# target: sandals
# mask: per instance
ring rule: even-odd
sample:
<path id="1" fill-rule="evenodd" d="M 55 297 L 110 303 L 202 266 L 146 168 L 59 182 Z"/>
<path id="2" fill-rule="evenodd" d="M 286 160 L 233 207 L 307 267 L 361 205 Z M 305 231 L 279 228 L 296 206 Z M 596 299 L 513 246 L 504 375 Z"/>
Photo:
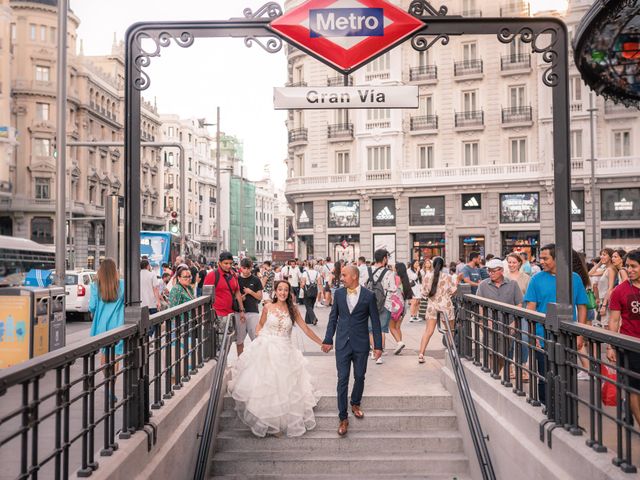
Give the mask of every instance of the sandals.
<path id="1" fill-rule="evenodd" d="M 424 355 L 423 354 L 419 354 L 418 357 L 418 363 L 423 364 L 424 364 L 426 360 L 425 359 Z"/>

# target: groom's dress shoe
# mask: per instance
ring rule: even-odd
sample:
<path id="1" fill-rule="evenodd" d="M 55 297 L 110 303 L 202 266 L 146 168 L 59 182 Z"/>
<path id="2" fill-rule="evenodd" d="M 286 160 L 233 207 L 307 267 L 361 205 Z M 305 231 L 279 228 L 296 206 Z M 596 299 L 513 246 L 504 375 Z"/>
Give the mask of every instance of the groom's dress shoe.
<path id="1" fill-rule="evenodd" d="M 363 419 L 364 417 L 364 413 L 360 408 L 360 406 L 356 405 L 352 405 L 352 411 L 354 415 L 357 419 Z"/>
<path id="2" fill-rule="evenodd" d="M 346 435 L 348 431 L 348 427 L 349 423 L 348 420 L 341 420 L 339 425 L 338 432 L 339 435 L 342 436 Z"/>

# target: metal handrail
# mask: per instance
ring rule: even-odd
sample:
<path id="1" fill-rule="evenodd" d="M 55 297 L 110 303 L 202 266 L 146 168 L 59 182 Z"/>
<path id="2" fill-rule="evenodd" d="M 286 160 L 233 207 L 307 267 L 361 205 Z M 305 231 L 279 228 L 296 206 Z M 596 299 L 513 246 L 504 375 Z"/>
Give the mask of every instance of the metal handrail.
<path id="1" fill-rule="evenodd" d="M 214 443 L 218 419 L 220 402 L 224 399 L 222 395 L 224 373 L 230 348 L 235 336 L 235 332 L 233 329 L 233 315 L 228 315 L 224 324 L 224 334 L 220 347 L 215 371 L 210 393 L 202 434 L 200 434 L 200 443 L 196 463 L 196 469 L 194 475 L 194 480 L 203 480 L 206 475 L 211 447 Z"/>
<path id="2" fill-rule="evenodd" d="M 438 331 L 442 334 L 445 341 L 449 357 L 455 377 L 466 418 L 470 431 L 474 447 L 481 471 L 484 480 L 495 480 L 496 478 L 487 444 L 488 436 L 485 436 L 482 429 L 464 370 L 462 366 L 458 352 L 446 312 L 440 310 L 437 317 L 437 325 Z M 441 325 L 441 316 L 444 317 L 445 328 L 443 329 Z"/>

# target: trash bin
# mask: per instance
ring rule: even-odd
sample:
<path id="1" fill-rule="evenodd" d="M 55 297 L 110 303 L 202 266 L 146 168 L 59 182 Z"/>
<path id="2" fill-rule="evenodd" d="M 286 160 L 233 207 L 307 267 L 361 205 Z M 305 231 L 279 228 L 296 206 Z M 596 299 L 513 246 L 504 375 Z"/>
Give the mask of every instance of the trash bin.
<path id="1" fill-rule="evenodd" d="M 0 368 L 6 368 L 20 363 L 48 352 L 49 348 L 50 310 L 50 288 L 30 287 L 11 287 L 0 289 Z"/>
<path id="2" fill-rule="evenodd" d="M 49 351 L 53 351 L 64 347 L 66 343 L 66 328 L 65 305 L 66 292 L 64 287 L 50 287 L 50 313 L 49 336 Z"/>

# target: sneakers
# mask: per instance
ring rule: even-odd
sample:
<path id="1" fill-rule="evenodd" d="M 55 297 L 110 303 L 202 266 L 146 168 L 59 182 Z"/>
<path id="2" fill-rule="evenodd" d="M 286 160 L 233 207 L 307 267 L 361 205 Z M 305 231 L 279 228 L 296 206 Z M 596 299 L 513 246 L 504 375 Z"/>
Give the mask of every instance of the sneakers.
<path id="1" fill-rule="evenodd" d="M 381 357 L 377 359 L 376 362 L 377 365 L 382 365 L 384 363 L 382 357 Z"/>
<path id="2" fill-rule="evenodd" d="M 414 317 L 412 316 L 409 321 L 409 323 L 416 323 L 420 321 L 418 317 Z"/>
<path id="3" fill-rule="evenodd" d="M 589 380 L 589 375 L 587 372 L 583 371 L 579 371 L 577 378 L 580 381 L 585 381 Z"/>
<path id="4" fill-rule="evenodd" d="M 402 342 L 399 342 L 394 352 L 394 355 L 399 355 L 405 347 L 406 346 L 404 342 L 400 341 Z"/>

